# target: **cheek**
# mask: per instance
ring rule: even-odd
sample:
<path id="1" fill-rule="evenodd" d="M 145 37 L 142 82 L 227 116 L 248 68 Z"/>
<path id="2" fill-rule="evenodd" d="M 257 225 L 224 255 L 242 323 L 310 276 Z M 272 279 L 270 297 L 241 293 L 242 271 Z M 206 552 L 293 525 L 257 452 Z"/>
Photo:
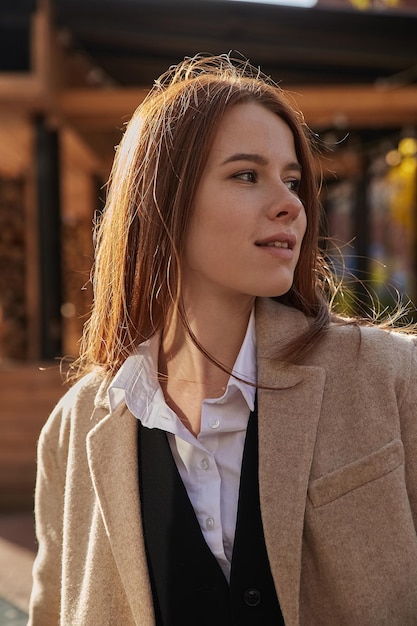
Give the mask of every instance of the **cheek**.
<path id="1" fill-rule="evenodd" d="M 208 213 L 201 212 L 193 215 L 188 226 L 185 238 L 185 244 L 184 248 L 185 252 L 184 259 L 189 267 L 195 270 L 209 261 L 215 253 L 216 249 L 219 244 L 219 237 L 216 233 L 216 223 L 213 221 Z"/>
<path id="2" fill-rule="evenodd" d="M 307 240 L 309 239 L 309 234 L 307 231 L 307 227 L 308 223 L 306 214 L 304 208 L 299 217 L 298 229 L 299 245 L 299 252 L 297 262 L 297 266 L 298 264 L 307 244 Z"/>
<path id="3" fill-rule="evenodd" d="M 302 224 L 301 229 L 302 237 L 303 239 L 305 235 L 307 230 L 307 224 L 308 224 L 307 220 L 307 216 L 304 208 L 303 207 L 301 216 L 302 220 Z"/>

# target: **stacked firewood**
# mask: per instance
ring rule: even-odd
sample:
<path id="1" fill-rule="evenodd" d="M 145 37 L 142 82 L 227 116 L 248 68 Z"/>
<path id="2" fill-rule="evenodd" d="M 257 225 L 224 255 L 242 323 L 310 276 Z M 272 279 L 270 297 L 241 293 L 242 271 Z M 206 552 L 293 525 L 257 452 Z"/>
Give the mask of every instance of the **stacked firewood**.
<path id="1" fill-rule="evenodd" d="M 4 179 L 0 178 L 0 360 L 25 360 L 27 353 L 27 315 L 25 273 L 26 260 L 24 186 L 23 180 Z"/>

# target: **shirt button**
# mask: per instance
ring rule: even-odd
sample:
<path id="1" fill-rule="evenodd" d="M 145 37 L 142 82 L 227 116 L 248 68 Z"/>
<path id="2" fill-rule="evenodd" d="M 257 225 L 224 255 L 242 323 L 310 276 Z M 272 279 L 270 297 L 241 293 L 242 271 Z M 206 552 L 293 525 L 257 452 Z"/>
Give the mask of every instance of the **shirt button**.
<path id="1" fill-rule="evenodd" d="M 212 429 L 217 429 L 220 425 L 220 420 L 216 418 L 211 418 L 209 422 L 209 427 Z"/>
<path id="2" fill-rule="evenodd" d="M 252 606 L 252 607 L 256 606 L 260 603 L 261 599 L 261 594 L 259 590 L 254 588 L 249 588 L 251 589 L 247 589 L 244 593 L 244 601 L 247 606 Z"/>
<path id="3" fill-rule="evenodd" d="M 207 531 L 208 530 L 213 530 L 214 528 L 215 523 L 213 518 L 212 517 L 208 517 L 210 518 L 207 518 L 205 523 Z"/>
<path id="4" fill-rule="evenodd" d="M 209 460 L 207 457 L 204 457 L 200 462 L 200 468 L 204 470 L 208 470 L 210 465 Z"/>

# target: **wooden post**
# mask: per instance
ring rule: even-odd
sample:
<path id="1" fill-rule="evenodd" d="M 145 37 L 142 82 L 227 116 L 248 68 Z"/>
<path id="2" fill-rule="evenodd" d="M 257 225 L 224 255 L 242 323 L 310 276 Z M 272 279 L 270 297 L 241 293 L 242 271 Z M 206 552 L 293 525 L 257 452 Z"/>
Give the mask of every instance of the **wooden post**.
<path id="1" fill-rule="evenodd" d="M 62 326 L 61 307 L 62 301 L 61 290 L 61 225 L 60 178 L 60 162 L 59 135 L 57 129 L 49 128 L 47 121 L 42 115 L 35 119 L 36 140 L 35 144 L 36 156 L 36 169 L 37 191 L 40 277 L 40 359 L 47 360 L 62 356 Z"/>

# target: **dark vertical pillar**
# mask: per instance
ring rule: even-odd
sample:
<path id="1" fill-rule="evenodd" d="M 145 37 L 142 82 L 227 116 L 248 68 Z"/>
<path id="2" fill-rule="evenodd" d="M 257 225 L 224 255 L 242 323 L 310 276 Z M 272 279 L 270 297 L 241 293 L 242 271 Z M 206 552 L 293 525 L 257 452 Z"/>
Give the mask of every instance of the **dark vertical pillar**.
<path id="1" fill-rule="evenodd" d="M 104 210 L 106 199 L 106 194 L 107 190 L 106 189 L 105 182 L 102 177 L 98 175 L 94 175 L 93 179 L 93 183 L 95 192 L 95 204 L 94 208 L 95 210 L 94 217 L 100 217 Z"/>
<path id="2" fill-rule="evenodd" d="M 58 131 L 49 127 L 46 118 L 41 116 L 35 119 L 36 135 L 36 167 L 39 238 L 40 292 L 40 358 L 48 360 L 62 355 L 62 329 L 61 306 L 62 301 L 61 246 L 60 191 L 60 156 Z"/>

